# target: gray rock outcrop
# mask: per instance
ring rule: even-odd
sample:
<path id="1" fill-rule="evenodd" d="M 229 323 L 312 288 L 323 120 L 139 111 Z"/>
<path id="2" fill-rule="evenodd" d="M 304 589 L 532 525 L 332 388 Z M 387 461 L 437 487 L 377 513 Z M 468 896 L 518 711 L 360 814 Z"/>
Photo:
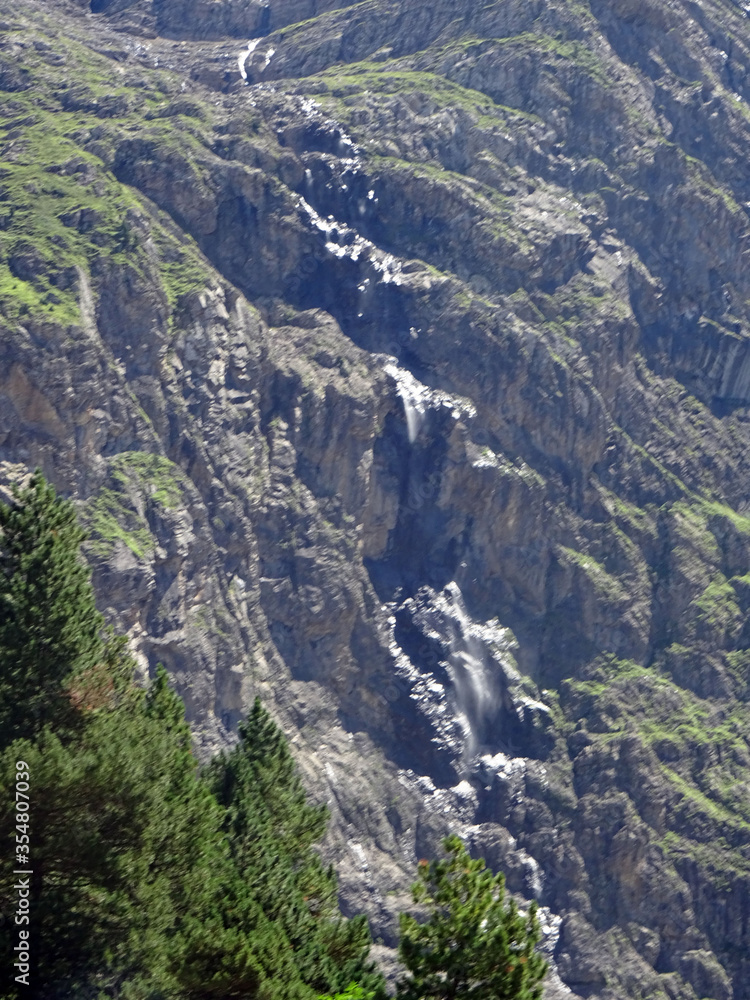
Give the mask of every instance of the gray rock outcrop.
<path id="1" fill-rule="evenodd" d="M 79 505 L 102 611 L 129 638 L 145 673 L 164 662 L 184 700 L 203 757 L 225 745 L 256 693 L 283 724 L 312 790 L 333 809 L 325 853 L 338 866 L 345 912 L 368 912 L 380 955 L 389 961 L 417 859 L 435 854 L 446 831 L 460 832 L 522 898 L 539 900 L 551 966 L 548 997 L 745 1000 L 749 997 L 750 501 L 749 135 L 750 33 L 744 8 L 728 0 L 467 3 L 462 0 L 344 3 L 171 0 L 0 0 L 0 101 L 3 117 L 0 217 L 0 476 L 5 484 L 37 465 Z"/>

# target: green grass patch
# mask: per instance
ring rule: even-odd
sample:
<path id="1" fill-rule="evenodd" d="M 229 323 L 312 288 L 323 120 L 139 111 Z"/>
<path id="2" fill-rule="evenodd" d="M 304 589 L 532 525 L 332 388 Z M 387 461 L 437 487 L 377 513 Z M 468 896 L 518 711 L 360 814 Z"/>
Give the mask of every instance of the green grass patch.
<path id="1" fill-rule="evenodd" d="M 155 454 L 143 452 L 123 452 L 114 457 L 111 464 L 113 478 L 127 488 L 134 487 L 148 499 L 167 509 L 175 509 L 183 503 L 185 484 L 184 475 L 181 470 L 165 457 Z"/>
<path id="2" fill-rule="evenodd" d="M 351 109 L 354 97 L 363 97 L 369 102 L 381 102 L 387 96 L 420 95 L 428 102 L 422 113 L 435 113 L 448 107 L 462 109 L 474 118 L 479 129 L 491 129 L 508 124 L 510 120 L 540 123 L 541 119 L 529 113 L 497 103 L 485 94 L 453 82 L 433 72 L 407 69 L 394 62 L 377 63 L 369 61 L 348 64 L 344 67 L 334 66 L 306 79 L 308 84 L 312 81 L 326 86 L 328 92 L 322 93 L 316 90 L 315 98 L 322 104 L 334 102 L 344 118 Z"/>
<path id="3" fill-rule="evenodd" d="M 734 830 L 744 828 L 750 821 L 750 708 L 740 702 L 730 706 L 701 698 L 678 685 L 656 669 L 606 654 L 590 665 L 584 678 L 564 681 L 561 693 L 563 709 L 569 728 L 579 719 L 585 718 L 588 730 L 597 737 L 616 741 L 626 733 L 638 733 L 645 746 L 650 747 L 659 761 L 659 768 L 697 812 L 703 814 L 713 823 L 731 821 Z M 667 651 L 675 655 L 690 655 L 690 650 L 674 645 Z"/>
<path id="4" fill-rule="evenodd" d="M 111 556 L 118 541 L 123 542 L 139 559 L 143 559 L 155 547 L 147 516 L 150 505 L 157 505 L 165 510 L 178 509 L 184 502 L 185 478 L 181 470 L 165 457 L 145 452 L 123 452 L 113 457 L 110 462 L 111 485 L 101 490 L 84 505 L 82 520 L 89 534 L 88 549 L 96 556 L 105 559 Z"/>
<path id="5" fill-rule="evenodd" d="M 122 258 L 132 264 L 138 253 L 137 243 L 128 227 L 128 213 L 136 203 L 134 197 L 103 171 L 97 158 L 82 151 L 65 133 L 73 127 L 72 116 L 61 113 L 57 115 L 37 115 L 23 126 L 22 137 L 13 148 L 13 156 L 0 162 L 0 295 L 7 315 L 20 318 L 30 314 L 66 325 L 80 321 L 78 302 L 78 271 L 89 272 L 99 257 Z M 9 136 L 18 131 L 17 122 L 10 120 L 0 125 L 0 143 L 9 143 Z"/>
<path id="6" fill-rule="evenodd" d="M 580 569 L 586 576 L 603 599 L 609 602 L 618 602 L 626 599 L 627 595 L 622 585 L 616 577 L 612 575 L 595 559 L 591 556 L 571 548 L 560 546 L 558 551 L 564 562 Z"/>
<path id="7" fill-rule="evenodd" d="M 695 610 L 697 620 L 715 627 L 726 627 L 740 616 L 740 609 L 736 601 L 736 596 L 733 586 L 719 573 L 711 581 L 700 595 L 692 602 L 691 607 Z"/>
<path id="8" fill-rule="evenodd" d="M 98 494 L 86 503 L 83 512 L 82 519 L 89 533 L 88 550 L 101 559 L 110 558 L 118 541 L 123 542 L 139 559 L 143 559 L 153 548 L 153 539 L 145 519 L 131 508 L 128 502 L 128 498 L 118 491 L 103 488 Z"/>

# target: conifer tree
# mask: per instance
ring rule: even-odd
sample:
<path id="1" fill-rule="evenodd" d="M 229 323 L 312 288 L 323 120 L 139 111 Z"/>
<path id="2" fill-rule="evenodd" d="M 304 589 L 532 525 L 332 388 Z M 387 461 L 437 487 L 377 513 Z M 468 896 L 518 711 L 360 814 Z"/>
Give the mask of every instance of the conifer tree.
<path id="1" fill-rule="evenodd" d="M 118 995 L 145 995 L 143 990 L 175 991 L 180 980 L 175 971 L 179 922 L 196 910 L 189 905 L 191 885 L 207 889 L 215 857 L 225 857 L 218 806 L 199 778 L 180 704 L 160 671 L 149 695 L 133 685 L 134 664 L 126 654 L 125 641 L 103 633 L 88 573 L 78 554 L 83 532 L 77 527 L 74 510 L 36 473 L 10 506 L 0 506 L 0 771 L 3 893 L 11 884 L 17 819 L 11 802 L 16 759 L 29 763 L 33 793 L 29 829 L 32 863 L 30 916 L 34 934 L 32 988 L 22 995 L 50 996 L 57 987 L 118 989 Z"/>
<path id="2" fill-rule="evenodd" d="M 540 1000 L 547 964 L 535 948 L 541 936 L 534 902 L 526 916 L 520 914 L 512 897 L 505 903 L 504 876 L 493 876 L 482 860 L 472 860 L 460 839 L 453 835 L 443 842 L 448 859 L 420 863 L 418 880 L 412 888 L 414 901 L 427 909 L 428 920 L 421 924 L 411 915 L 401 914 L 399 954 L 409 974 L 399 982 L 396 1000 Z"/>
<path id="3" fill-rule="evenodd" d="M 102 617 L 96 610 L 88 570 L 79 558 L 79 547 L 85 535 L 78 525 L 72 504 L 58 497 L 54 490 L 37 471 L 24 490 L 15 490 L 15 502 L 8 506 L 0 504 L 0 746 L 6 746 L 16 738 L 35 736 L 53 717 L 59 727 L 70 705 L 64 689 L 66 679 L 77 673 L 93 669 L 102 655 Z"/>
<path id="4" fill-rule="evenodd" d="M 34 941 L 32 987 L 10 987 L 1 1000 L 66 996 L 150 1000 L 314 1000 L 318 992 L 342 990 L 351 980 L 363 983 L 376 1000 L 384 998 L 382 978 L 367 961 L 369 934 L 364 919 L 342 921 L 336 903 L 336 880 L 311 847 L 325 829 L 327 810 L 309 804 L 283 735 L 257 701 L 236 749 L 210 766 L 206 782 L 198 772 L 182 704 L 160 667 L 148 691 L 137 688 L 125 640 L 103 632 L 87 573 L 77 555 L 81 539 L 72 508 L 37 474 L 9 507 L 0 507 L 0 892 L 3 913 L 11 913 L 17 822 L 12 793 L 18 759 L 28 763 L 33 791 L 29 833 L 33 868 L 30 915 Z M 12 969 L 12 935 L 1 934 L 0 965 Z"/>
<path id="5" fill-rule="evenodd" d="M 323 835 L 329 814 L 325 806 L 310 805 L 285 737 L 257 698 L 246 722 L 240 726 L 240 741 L 231 753 L 214 759 L 206 774 L 216 797 L 226 810 L 225 827 L 236 869 L 267 915 L 284 934 L 291 945 L 302 981 L 319 992 L 344 990 L 352 980 L 363 984 L 378 997 L 384 996 L 383 979 L 367 959 L 370 945 L 369 931 L 364 917 L 343 921 L 337 908 L 337 882 L 332 868 L 325 868 L 312 845 Z"/>
<path id="6" fill-rule="evenodd" d="M 30 917 L 37 959 L 31 991 L 21 990 L 19 996 L 50 996 L 63 987 L 85 991 L 96 985 L 103 995 L 138 998 L 160 989 L 164 996 L 176 995 L 180 981 L 178 933 L 184 920 L 197 917 L 226 856 L 220 834 L 218 807 L 198 777 L 170 692 L 164 692 L 161 676 L 149 696 L 131 684 L 123 689 L 113 684 L 105 701 L 100 683 L 83 676 L 74 687 L 80 724 L 64 728 L 63 739 L 48 723 L 34 740 L 16 740 L 0 757 L 0 787 L 11 790 L 16 758 L 29 764 L 32 788 L 29 823 L 32 864 Z M 0 839 L 5 847 L 0 865 L 3 875 L 11 863 L 16 820 L 12 810 L 0 812 Z M 222 942 L 217 934 L 214 947 L 220 951 Z M 155 710 L 167 701 L 166 712 Z"/>
<path id="7" fill-rule="evenodd" d="M 239 728 L 239 743 L 232 753 L 218 757 L 210 767 L 211 783 L 218 800 L 227 810 L 226 823 L 235 856 L 248 870 L 255 869 L 253 876 L 255 890 L 268 895 L 269 907 L 282 905 L 282 901 L 268 886 L 265 877 L 257 867 L 262 858 L 283 857 L 295 871 L 297 884 L 308 898 L 312 910 L 320 912 L 331 908 L 336 897 L 336 881 L 332 871 L 324 870 L 317 855 L 309 849 L 325 832 L 328 816 L 327 807 L 309 803 L 285 737 L 257 698 L 248 718 Z"/>

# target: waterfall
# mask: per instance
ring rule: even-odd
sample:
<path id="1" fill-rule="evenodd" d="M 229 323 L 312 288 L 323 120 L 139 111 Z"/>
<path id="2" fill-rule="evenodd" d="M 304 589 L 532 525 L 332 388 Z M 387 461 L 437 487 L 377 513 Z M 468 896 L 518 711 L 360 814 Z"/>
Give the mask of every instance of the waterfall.
<path id="1" fill-rule="evenodd" d="M 403 405 L 407 429 L 408 440 L 411 445 L 415 442 L 424 424 L 429 402 L 429 390 L 424 386 L 407 370 L 399 367 L 394 361 L 385 365 L 385 371 L 395 379 L 397 391 Z"/>
<path id="2" fill-rule="evenodd" d="M 412 443 L 416 440 L 423 424 L 426 410 L 424 400 L 416 396 L 410 398 L 409 394 L 401 390 L 400 394 L 404 408 L 407 425 L 407 433 L 409 442 Z"/>
<path id="3" fill-rule="evenodd" d="M 385 698 L 395 705 L 404 694 L 412 701 L 414 710 L 431 731 L 432 752 L 446 755 L 466 773 L 475 773 L 488 785 L 498 773 L 516 781 L 526 768 L 522 747 L 514 744 L 513 739 L 524 740 L 515 724 L 514 715 L 523 730 L 536 726 L 541 734 L 546 727 L 550 709 L 538 699 L 536 685 L 519 671 L 514 654 L 518 647 L 513 632 L 495 619 L 475 621 L 469 615 L 458 582 L 452 581 L 439 591 L 424 585 L 402 603 L 382 605 L 388 616 L 394 681 L 385 690 Z"/>
<path id="4" fill-rule="evenodd" d="M 451 581 L 435 601 L 437 607 L 446 614 L 448 627 L 448 665 L 455 692 L 457 714 L 464 720 L 467 736 L 466 752 L 471 755 L 483 741 L 486 728 L 493 720 L 500 706 L 501 694 L 496 673 L 492 665 L 492 656 L 483 637 L 467 612 L 459 586 Z"/>
<path id="5" fill-rule="evenodd" d="M 384 371 L 395 381 L 395 387 L 403 406 L 409 443 L 413 445 L 422 431 L 429 411 L 438 411 L 444 407 L 449 411 L 454 420 L 470 421 L 476 417 L 476 409 L 470 400 L 428 387 L 421 382 L 407 369 L 399 365 L 395 356 L 383 353 Z M 416 339 L 420 332 L 413 328 L 409 332 L 410 337 Z M 366 282 L 360 286 L 360 291 L 364 291 L 367 286 Z"/>
<path id="6" fill-rule="evenodd" d="M 248 42 L 247 49 L 241 52 L 238 58 L 238 67 L 243 80 L 247 81 L 248 77 L 246 65 L 252 54 L 262 39 L 258 37 L 257 39 L 253 39 Z"/>
<path id="7" fill-rule="evenodd" d="M 360 261 L 368 263 L 374 271 L 379 272 L 381 281 L 401 283 L 397 272 L 388 270 L 391 261 L 396 261 L 392 256 L 383 253 L 351 227 L 335 220 L 331 214 L 325 219 L 315 211 L 305 198 L 299 197 L 299 206 L 309 222 L 324 236 L 326 250 L 340 259 L 347 258 L 354 262 Z"/>

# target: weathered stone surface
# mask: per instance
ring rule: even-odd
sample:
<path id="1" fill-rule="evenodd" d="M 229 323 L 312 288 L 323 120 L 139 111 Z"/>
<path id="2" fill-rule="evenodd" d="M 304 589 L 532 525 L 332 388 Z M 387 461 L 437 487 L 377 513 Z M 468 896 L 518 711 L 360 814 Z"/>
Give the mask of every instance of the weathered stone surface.
<path id="1" fill-rule="evenodd" d="M 334 820 L 324 851 L 338 866 L 345 912 L 367 912 L 388 967 L 417 858 L 435 854 L 446 831 L 459 831 L 521 898 L 539 900 L 551 966 L 548 997 L 748 998 L 750 597 L 748 283 L 750 36 L 743 10 L 729 1 L 503 2 L 483 7 L 458 0 L 346 3 L 167 0 L 0 0 L 0 102 L 5 123 L 0 203 L 0 486 L 37 465 L 79 503 L 102 610 L 129 637 L 145 673 L 163 661 L 185 700 L 202 756 L 226 744 L 253 696 L 260 693 L 285 727 L 311 788 L 331 805 Z"/>

